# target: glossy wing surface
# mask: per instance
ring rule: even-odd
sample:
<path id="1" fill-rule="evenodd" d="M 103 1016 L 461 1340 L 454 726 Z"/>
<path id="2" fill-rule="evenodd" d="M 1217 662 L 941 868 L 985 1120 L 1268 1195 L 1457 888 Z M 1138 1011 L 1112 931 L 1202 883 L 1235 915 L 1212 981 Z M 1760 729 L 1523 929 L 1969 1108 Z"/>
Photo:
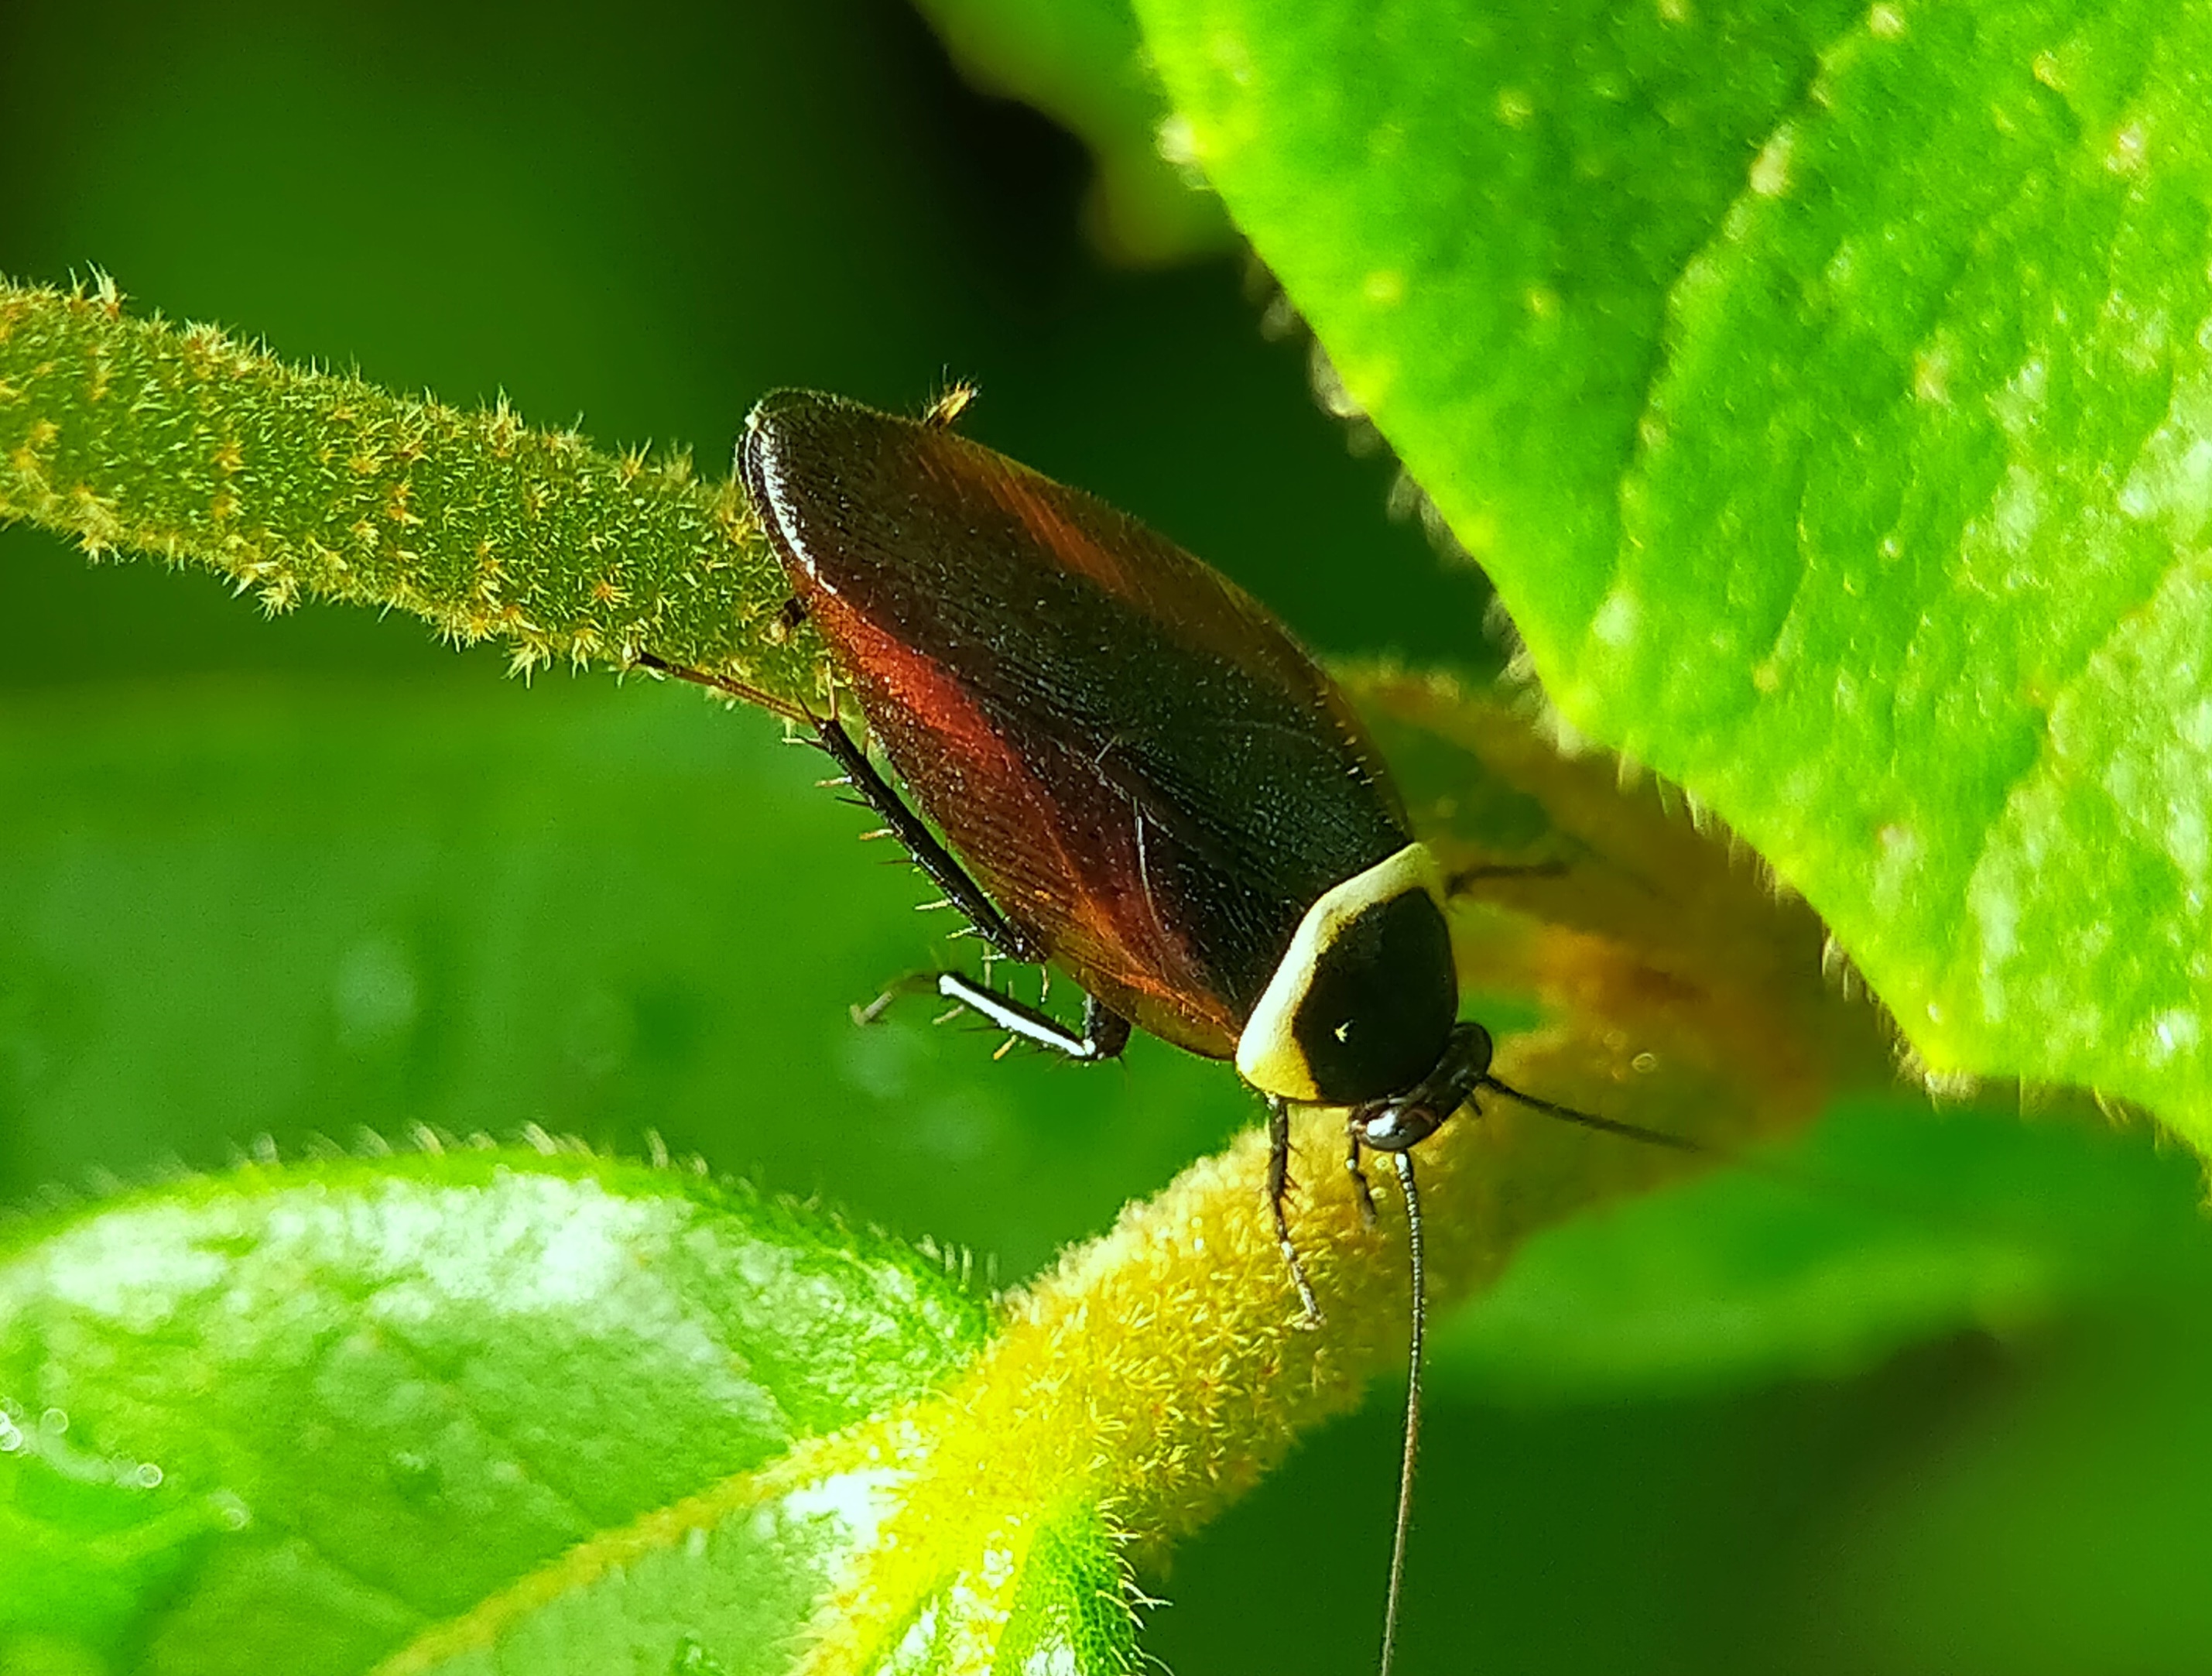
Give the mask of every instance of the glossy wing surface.
<path id="1" fill-rule="evenodd" d="M 744 472 L 800 593 L 907 789 L 1008 915 L 1085 987 L 1144 1027 L 1194 1051 L 1225 1057 L 1308 906 L 1328 888 L 1408 842 L 1403 811 L 1370 740 L 1335 687 L 1273 618 L 1228 581 L 1125 515 L 957 436 L 824 397 L 793 393 L 769 398 L 757 411 L 744 450 Z"/>

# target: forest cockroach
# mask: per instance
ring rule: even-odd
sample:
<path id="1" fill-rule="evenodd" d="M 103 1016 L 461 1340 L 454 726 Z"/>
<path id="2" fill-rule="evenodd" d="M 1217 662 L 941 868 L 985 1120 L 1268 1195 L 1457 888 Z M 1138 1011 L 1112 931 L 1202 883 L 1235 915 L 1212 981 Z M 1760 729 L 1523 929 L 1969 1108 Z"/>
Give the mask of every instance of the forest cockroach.
<path id="1" fill-rule="evenodd" d="M 775 392 L 751 410 L 738 453 L 740 478 L 793 591 L 780 625 L 812 624 L 904 795 L 835 716 L 800 715 L 849 783 L 998 956 L 1058 967 L 1085 995 L 1076 1028 L 957 970 L 927 973 L 925 985 L 1016 1036 L 1083 1062 L 1117 1057 L 1135 1027 L 1205 1057 L 1232 1060 L 1270 1110 L 1269 1211 L 1307 1323 L 1321 1318 L 1285 1214 L 1292 1104 L 1346 1108 L 1349 1168 L 1371 1218 L 1363 1152 L 1389 1155 L 1404 1192 L 1413 1267 L 1412 1369 L 1382 1652 L 1385 1673 L 1393 1657 L 1419 1417 L 1425 1298 L 1419 1205 L 1410 1150 L 1486 1088 L 1588 1126 L 1687 1149 L 1692 1143 L 1538 1100 L 1493 1078 L 1489 1032 L 1460 1018 L 1443 868 L 1418 838 L 1376 747 L 1340 689 L 1270 613 L 1226 578 L 1127 515 L 957 434 L 949 425 L 970 393 L 960 389 L 918 422 L 813 392 Z"/>

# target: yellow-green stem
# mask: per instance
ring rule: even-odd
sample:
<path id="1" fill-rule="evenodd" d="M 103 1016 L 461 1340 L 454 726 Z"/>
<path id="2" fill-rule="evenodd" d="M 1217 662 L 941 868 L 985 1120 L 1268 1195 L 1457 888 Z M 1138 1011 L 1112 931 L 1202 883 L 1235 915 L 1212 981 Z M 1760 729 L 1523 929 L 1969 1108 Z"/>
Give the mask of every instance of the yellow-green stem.
<path id="1" fill-rule="evenodd" d="M 112 282 L 67 290 L 0 283 L 0 521 L 25 520 L 74 538 L 89 556 L 143 555 L 218 570 L 277 611 L 313 596 L 415 613 L 459 643 L 501 640 L 525 670 L 559 658 L 626 665 L 645 652 L 789 697 L 811 693 L 814 662 L 775 627 L 786 584 L 733 483 L 698 480 L 684 456 L 657 460 L 592 449 L 575 433 L 532 430 L 502 403 L 477 412 L 393 395 L 354 377 L 290 365 L 214 327 L 130 318 Z"/>
<path id="2" fill-rule="evenodd" d="M 1129 1207 L 1109 1234 L 1070 1252 L 1055 1270 L 1010 1299 L 1006 1326 L 949 1394 L 830 1441 L 843 1458 L 860 1451 L 906 1462 L 913 1475 L 850 1582 L 818 1608 L 803 1676 L 853 1676 L 878 1667 L 891 1639 L 942 1580 L 943 1556 L 1004 1551 L 1011 1562 L 1058 1508 L 1103 1505 L 1145 1566 L 1261 1478 L 1300 1435 L 1355 1404 L 1369 1379 L 1404 1365 L 1407 1328 L 1407 1240 L 1400 1199 L 1386 1167 L 1375 1173 L 1382 1216 L 1365 1226 L 1345 1170 L 1342 1113 L 1311 1110 L 1295 1124 L 1300 1183 L 1292 1223 L 1327 1319 L 1318 1331 L 1305 1326 L 1263 1200 L 1267 1140 L 1257 1127 L 1147 1201 Z M 1699 1166 L 1695 1157 L 1590 1134 L 1488 1096 L 1486 1112 L 1458 1117 L 1419 1150 L 1434 1303 L 1446 1306 L 1486 1289 L 1527 1238 L 1593 1205 Z M 1547 1076 L 1559 1045 L 1533 1039 L 1506 1060 L 1506 1075 Z M 1793 1100 L 1771 1106 L 1751 1127 L 1779 1131 L 1806 1115 Z"/>

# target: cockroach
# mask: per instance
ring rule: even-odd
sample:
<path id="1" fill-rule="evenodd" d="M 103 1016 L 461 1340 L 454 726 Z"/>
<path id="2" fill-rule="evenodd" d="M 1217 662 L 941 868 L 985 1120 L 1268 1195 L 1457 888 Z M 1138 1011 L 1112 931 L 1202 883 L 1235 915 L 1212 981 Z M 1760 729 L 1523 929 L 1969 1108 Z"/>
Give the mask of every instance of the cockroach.
<path id="1" fill-rule="evenodd" d="M 1200 1056 L 1232 1061 L 1269 1110 L 1268 1212 L 1307 1326 L 1322 1319 L 1286 1217 L 1291 1106 L 1320 1104 L 1347 1111 L 1347 1166 L 1370 1220 L 1376 1211 L 1361 1161 L 1370 1151 L 1391 1159 L 1408 1216 L 1413 1301 L 1409 1392 L 1382 1651 L 1386 1676 L 1395 1648 L 1419 1412 L 1425 1285 L 1413 1149 L 1485 1089 L 1584 1125 L 1694 1150 L 1693 1143 L 1539 1100 L 1492 1076 L 1492 1038 L 1480 1023 L 1462 1020 L 1446 914 L 1450 881 L 1412 826 L 1381 754 L 1341 691 L 1272 614 L 1228 579 L 1129 515 L 960 435 L 951 424 L 972 393 L 959 388 L 917 421 L 810 391 L 771 393 L 749 415 L 737 458 L 740 478 L 793 592 L 779 625 L 811 623 L 897 785 L 834 714 L 799 713 L 823 750 L 997 957 L 1058 968 L 1083 992 L 1076 1026 L 957 969 L 926 973 L 922 984 L 1020 1039 L 1084 1063 L 1113 1059 L 1140 1028 Z"/>

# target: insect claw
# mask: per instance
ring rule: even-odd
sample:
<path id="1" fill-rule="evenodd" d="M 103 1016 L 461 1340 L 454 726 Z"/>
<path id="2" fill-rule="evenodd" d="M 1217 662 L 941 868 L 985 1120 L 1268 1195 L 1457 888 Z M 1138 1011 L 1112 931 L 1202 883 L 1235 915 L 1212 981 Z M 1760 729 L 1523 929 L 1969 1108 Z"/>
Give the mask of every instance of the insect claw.
<path id="1" fill-rule="evenodd" d="M 1370 1187 L 1364 1171 L 1355 1168 L 1353 1172 L 1356 1196 L 1363 1227 L 1370 1231 L 1379 1226 L 1379 1216 Z"/>
<path id="2" fill-rule="evenodd" d="M 878 1022 L 902 993 L 896 986 L 886 990 L 867 1004 L 852 1004 L 848 1011 L 855 1026 L 866 1027 Z"/>
<path id="3" fill-rule="evenodd" d="M 1269 1151 L 1267 1171 L 1267 1196 L 1277 1245 L 1289 1271 L 1302 1306 L 1301 1330 L 1317 1330 L 1324 1321 L 1318 1301 L 1291 1232 L 1285 1203 L 1294 1187 L 1290 1173 L 1291 1143 L 1289 1101 L 1272 1095 L 1268 1100 Z"/>
<path id="4" fill-rule="evenodd" d="M 1352 1137 L 1346 1161 L 1346 1167 L 1353 1185 L 1363 1226 L 1370 1230 L 1378 1226 L 1379 1218 L 1370 1185 L 1362 1165 L 1360 1143 L 1356 1132 Z"/>
<path id="5" fill-rule="evenodd" d="M 1295 1245 L 1285 1232 L 1279 1235 L 1279 1247 L 1288 1268 L 1300 1301 L 1300 1314 L 1290 1323 L 1296 1331 L 1317 1332 L 1325 1325 L 1325 1318 Z"/>

